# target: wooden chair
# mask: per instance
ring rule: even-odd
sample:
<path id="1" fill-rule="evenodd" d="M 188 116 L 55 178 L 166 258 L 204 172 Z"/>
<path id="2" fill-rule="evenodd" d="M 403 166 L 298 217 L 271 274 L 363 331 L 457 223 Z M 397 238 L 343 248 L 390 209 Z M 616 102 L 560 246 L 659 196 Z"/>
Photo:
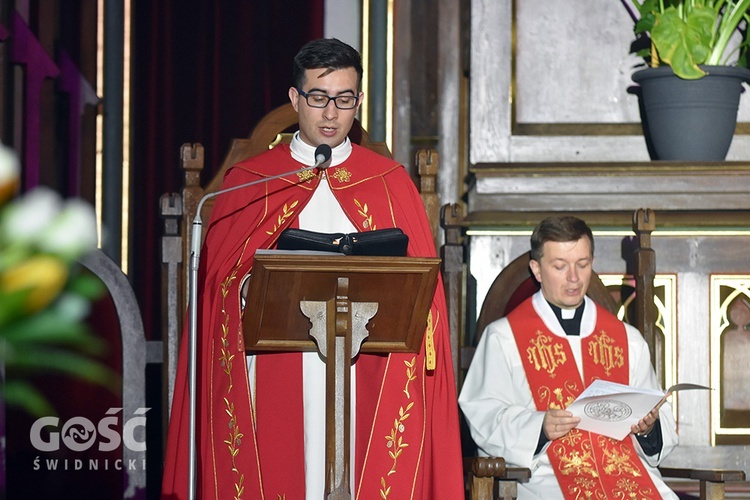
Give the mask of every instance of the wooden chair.
<path id="1" fill-rule="evenodd" d="M 180 153 L 180 165 L 184 173 L 184 186 L 181 193 L 170 193 L 162 195 L 160 202 L 161 213 L 164 225 L 162 240 L 163 287 L 164 335 L 164 366 L 165 394 L 167 398 L 167 416 L 171 405 L 176 371 L 178 346 L 187 304 L 187 290 L 192 226 L 199 202 L 204 195 L 220 189 L 226 171 L 238 162 L 261 153 L 280 143 L 289 143 L 297 127 L 297 115 L 291 104 L 285 104 L 271 111 L 259 122 L 248 137 L 233 139 L 230 148 L 219 169 L 205 187 L 201 185 L 200 176 L 205 164 L 204 149 L 201 144 L 183 144 Z M 438 155 L 434 150 L 421 150 L 416 153 L 416 164 L 420 179 L 420 193 L 426 208 L 434 236 L 437 237 L 438 219 L 438 197 L 436 190 Z M 353 142 L 389 158 L 393 157 L 385 144 L 373 141 L 356 118 L 348 137 Z M 209 199 L 203 204 L 201 216 L 205 226 L 209 220 L 215 199 Z"/>
<path id="2" fill-rule="evenodd" d="M 655 228 L 655 217 L 653 211 L 640 209 L 634 213 L 633 229 L 640 245 L 635 253 L 636 311 L 635 325 L 641 331 L 650 347 L 653 365 L 659 369 L 664 353 L 656 334 L 656 313 L 654 302 L 655 252 L 650 246 L 650 234 Z M 540 289 L 529 269 L 530 254 L 528 252 L 518 257 L 502 270 L 492 284 L 482 305 L 476 327 L 477 336 L 475 344 L 488 324 L 506 315 L 525 299 Z M 490 500 L 496 496 L 503 499 L 517 498 L 517 483 L 527 481 L 532 473 L 528 468 L 509 467 L 501 457 L 468 457 L 463 460 L 471 500 Z M 441 208 L 441 224 L 445 232 L 445 246 L 442 251 L 444 262 L 443 274 L 446 291 L 451 327 L 458 327 L 461 315 L 461 293 L 463 252 L 457 251 L 461 246 L 462 208 L 456 204 Z M 724 499 L 726 483 L 730 481 L 745 481 L 744 471 L 698 469 L 660 468 L 662 475 L 668 478 L 695 480 L 700 482 L 700 499 Z M 586 295 L 616 315 L 618 306 L 596 273 Z M 473 346 L 459 347 L 457 380 L 461 378 L 461 372 L 468 369 L 474 352 Z"/>

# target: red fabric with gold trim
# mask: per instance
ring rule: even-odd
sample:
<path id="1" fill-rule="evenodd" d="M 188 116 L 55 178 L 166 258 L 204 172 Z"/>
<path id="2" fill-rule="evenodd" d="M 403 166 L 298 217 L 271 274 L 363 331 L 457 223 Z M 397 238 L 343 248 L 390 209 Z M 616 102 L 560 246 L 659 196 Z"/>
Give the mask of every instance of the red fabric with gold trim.
<path id="1" fill-rule="evenodd" d="M 595 332 L 582 340 L 582 355 L 585 386 L 578 371 L 570 344 L 551 332 L 534 309 L 530 297 L 510 313 L 508 317 L 537 409 L 541 411 L 566 408 L 594 379 L 603 379 L 625 384 L 629 383 L 628 345 L 625 327 L 617 318 L 597 304 Z M 568 498 L 659 498 L 659 494 L 638 456 L 630 436 L 621 441 L 573 428 L 567 435 L 551 442 L 547 452 L 564 496 Z"/>
<path id="2" fill-rule="evenodd" d="M 258 396 L 280 387 L 264 385 L 284 383 L 285 397 L 255 408 L 251 405 L 241 321 L 239 282 L 251 269 L 255 249 L 274 247 L 281 230 L 297 225 L 297 216 L 309 200 L 320 179 L 317 175 L 302 180 L 293 175 L 218 197 L 206 235 L 200 272 L 198 360 L 197 437 L 199 457 L 198 488 L 200 498 L 296 498 L 304 489 L 304 459 L 300 457 L 303 415 L 298 411 L 302 385 L 299 354 L 259 356 L 255 383 Z M 463 484 L 457 408 L 443 285 L 439 279 L 430 314 L 429 332 L 419 354 L 361 355 L 357 363 L 357 435 L 353 495 L 357 498 L 462 498 Z M 408 173 L 397 163 L 354 145 L 350 159 L 326 171 L 335 196 L 358 231 L 399 226 L 409 237 L 408 256 L 435 256 L 435 247 L 424 210 L 413 210 L 423 204 Z M 185 360 L 187 335 L 183 335 L 165 462 L 163 496 L 170 498 L 185 498 L 187 489 L 187 439 L 188 407 Z M 229 169 L 223 188 L 303 167 L 291 158 L 288 145 L 282 145 Z M 434 355 L 429 356 L 425 344 L 434 344 Z M 287 399 L 293 407 L 278 407 Z M 268 418 L 276 419 L 269 428 Z M 425 368 L 432 361 L 434 369 Z"/>

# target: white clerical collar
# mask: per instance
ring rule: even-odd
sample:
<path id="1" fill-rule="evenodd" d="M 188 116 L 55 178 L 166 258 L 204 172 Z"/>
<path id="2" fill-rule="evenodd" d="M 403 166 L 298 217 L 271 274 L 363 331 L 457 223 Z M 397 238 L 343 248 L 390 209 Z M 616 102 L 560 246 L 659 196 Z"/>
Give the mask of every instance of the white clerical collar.
<path id="1" fill-rule="evenodd" d="M 314 164 L 315 148 L 301 140 L 299 134 L 298 130 L 294 135 L 290 144 L 292 156 L 296 161 L 309 166 Z M 332 149 L 331 166 L 335 166 L 341 164 L 350 156 L 352 149 L 350 140 L 347 136 L 342 143 Z"/>
<path id="2" fill-rule="evenodd" d="M 566 319 L 566 320 L 574 318 L 578 309 L 578 308 L 568 308 L 564 309 L 559 307 L 562 319 Z M 583 303 L 579 307 L 579 309 L 583 307 Z"/>

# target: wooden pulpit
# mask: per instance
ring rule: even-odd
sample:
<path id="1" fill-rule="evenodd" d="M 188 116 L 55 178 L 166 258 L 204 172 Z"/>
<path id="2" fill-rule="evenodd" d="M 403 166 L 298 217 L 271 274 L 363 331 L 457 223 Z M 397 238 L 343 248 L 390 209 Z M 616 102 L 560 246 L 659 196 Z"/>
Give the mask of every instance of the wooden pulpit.
<path id="1" fill-rule="evenodd" d="M 317 252 L 259 251 L 255 255 L 243 322 L 246 350 L 251 351 L 319 351 L 326 360 L 326 499 L 350 499 L 351 495 L 349 476 L 350 452 L 350 368 L 354 357 L 359 353 L 419 352 L 433 296 L 436 288 L 440 259 L 434 258 L 348 256 Z"/>

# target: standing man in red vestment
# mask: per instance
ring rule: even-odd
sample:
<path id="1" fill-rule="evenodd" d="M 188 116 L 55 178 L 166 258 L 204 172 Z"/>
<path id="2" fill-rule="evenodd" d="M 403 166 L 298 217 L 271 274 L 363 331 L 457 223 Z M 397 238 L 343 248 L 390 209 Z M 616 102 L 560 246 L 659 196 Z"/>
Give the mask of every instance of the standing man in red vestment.
<path id="1" fill-rule="evenodd" d="M 263 154 L 237 164 L 226 173 L 223 189 L 314 164 L 315 147 L 325 143 L 333 149 L 330 166 L 322 172 L 291 175 L 218 196 L 203 246 L 198 298 L 197 491 L 201 498 L 321 499 L 324 495 L 324 443 L 325 365 L 316 353 L 283 353 L 246 355 L 241 323 L 243 305 L 242 286 L 252 269 L 254 250 L 274 248 L 281 231 L 292 226 L 324 232 L 354 232 L 399 226 L 409 237 L 408 256 L 423 257 L 436 255 L 431 230 L 419 195 L 404 166 L 351 143 L 347 136 L 364 96 L 361 91 L 362 67 L 358 51 L 334 38 L 308 42 L 295 57 L 293 83 L 288 96 L 299 117 L 299 130 L 289 145 L 279 145 Z M 352 497 L 364 499 L 456 499 L 464 496 L 457 408 L 443 286 L 439 282 L 434 296 L 422 346 L 419 354 L 357 355 L 352 371 Z M 186 374 L 186 343 L 184 334 L 171 415 L 162 493 L 167 498 L 187 497 L 188 401 Z"/>

